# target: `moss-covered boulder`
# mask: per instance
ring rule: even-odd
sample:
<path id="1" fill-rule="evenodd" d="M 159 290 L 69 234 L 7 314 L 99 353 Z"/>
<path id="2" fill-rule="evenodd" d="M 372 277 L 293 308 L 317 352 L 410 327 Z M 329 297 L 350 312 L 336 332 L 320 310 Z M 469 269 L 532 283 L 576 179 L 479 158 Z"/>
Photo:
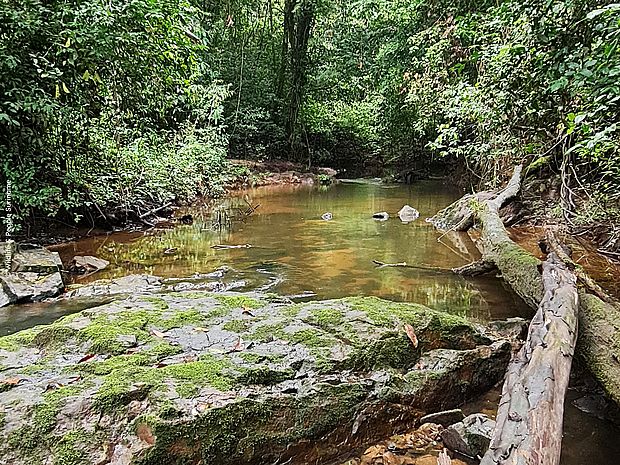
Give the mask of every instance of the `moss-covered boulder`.
<path id="1" fill-rule="evenodd" d="M 128 297 L 72 315 L 51 324 L 0 338 L 0 463 L 23 464 L 219 464 L 322 463 L 343 452 L 336 447 L 346 439 L 349 450 L 414 423 L 422 414 L 455 406 L 501 379 L 510 355 L 510 343 L 494 340 L 466 320 L 417 305 L 393 303 L 374 298 L 356 298 L 299 304 L 266 295 L 198 292 L 179 292 Z M 420 344 L 415 348 L 402 325 L 411 324 Z"/>

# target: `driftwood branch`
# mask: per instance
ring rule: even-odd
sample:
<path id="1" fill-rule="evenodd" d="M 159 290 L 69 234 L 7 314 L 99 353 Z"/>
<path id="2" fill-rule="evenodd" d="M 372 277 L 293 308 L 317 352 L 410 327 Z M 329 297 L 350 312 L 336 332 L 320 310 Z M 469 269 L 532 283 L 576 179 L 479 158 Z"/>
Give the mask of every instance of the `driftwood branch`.
<path id="1" fill-rule="evenodd" d="M 387 263 L 376 260 L 371 260 L 377 267 L 377 268 L 398 267 L 417 269 L 427 271 L 442 273 L 451 273 L 452 271 L 451 269 L 422 265 L 407 264 L 406 262 L 394 263 Z"/>
<path id="2" fill-rule="evenodd" d="M 139 219 L 144 219 L 155 214 L 162 210 L 163 210 L 172 206 L 173 202 L 169 202 L 161 206 L 150 210 L 143 214 L 139 215 Z"/>
<path id="3" fill-rule="evenodd" d="M 509 366 L 498 411 L 496 430 L 489 449 L 482 460 L 480 465 L 525 465 L 529 464 L 544 465 L 558 465 L 560 460 L 564 402 L 577 336 L 577 317 L 579 300 L 576 285 L 576 277 L 555 254 L 551 253 L 543 265 L 544 296 L 530 325 L 527 340 Z"/>

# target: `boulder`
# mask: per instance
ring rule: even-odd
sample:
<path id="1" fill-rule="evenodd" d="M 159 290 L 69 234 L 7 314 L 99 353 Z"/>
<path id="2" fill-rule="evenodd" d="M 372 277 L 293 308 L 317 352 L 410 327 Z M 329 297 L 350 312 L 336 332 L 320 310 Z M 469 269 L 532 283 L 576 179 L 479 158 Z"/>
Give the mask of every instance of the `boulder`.
<path id="1" fill-rule="evenodd" d="M 5 409 L 0 424 L 0 463 L 114 463 L 150 465 L 169 463 L 266 464 L 291 461 L 321 463 L 334 459 L 345 439 L 348 447 L 363 447 L 392 433 L 396 417 L 403 428 L 411 427 L 425 412 L 438 408 L 452 408 L 500 381 L 509 362 L 511 345 L 505 340 L 492 340 L 465 319 L 412 304 L 394 303 L 375 298 L 351 298 L 321 302 L 293 303 L 267 295 L 192 291 L 128 296 L 63 318 L 50 325 L 41 326 L 0 338 L 0 409 Z M 402 328 L 409 323 L 418 335 L 419 346 L 414 349 Z"/>
<path id="2" fill-rule="evenodd" d="M 64 288 L 64 284 L 60 272 L 44 275 L 32 272 L 13 272 L 0 276 L 0 281 L 6 298 L 0 297 L 0 301 L 4 302 L 8 301 L 5 305 L 9 303 L 13 303 L 25 301 L 39 301 L 60 294 Z"/>
<path id="3" fill-rule="evenodd" d="M 399 217 L 403 223 L 407 223 L 415 221 L 420 215 L 418 211 L 414 208 L 408 205 L 404 205 L 398 213 Z"/>
<path id="4" fill-rule="evenodd" d="M 109 261 L 99 258 L 92 256 L 75 256 L 72 261 L 71 268 L 70 266 L 71 271 L 78 273 L 93 273 L 101 270 L 106 268 L 110 263 Z"/>
<path id="5" fill-rule="evenodd" d="M 441 437 L 445 446 L 449 449 L 471 457 L 483 456 L 487 450 L 491 441 L 495 427 L 495 421 L 491 419 L 485 414 L 472 414 L 463 419 L 463 421 L 452 425 L 441 432 Z"/>
<path id="6" fill-rule="evenodd" d="M 52 274 L 61 270 L 63 265 L 58 252 L 52 252 L 44 248 L 32 248 L 34 249 L 19 250 L 14 253 L 12 263 L 12 271 L 17 272 L 26 272 L 42 274 Z"/>

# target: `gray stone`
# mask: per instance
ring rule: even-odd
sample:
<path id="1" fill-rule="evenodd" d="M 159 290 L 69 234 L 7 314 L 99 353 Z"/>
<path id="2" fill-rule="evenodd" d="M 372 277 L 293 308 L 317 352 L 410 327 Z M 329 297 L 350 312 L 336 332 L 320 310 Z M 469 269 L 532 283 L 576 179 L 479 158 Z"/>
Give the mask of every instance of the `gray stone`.
<path id="1" fill-rule="evenodd" d="M 193 291 L 140 295 L 136 294 L 87 309 L 52 324 L 0 339 L 0 364 L 5 368 L 2 377 L 27 380 L 0 388 L 0 405 L 11 405 L 10 413 L 0 425 L 0 437 L 28 435 L 28 441 L 13 441 L 0 449 L 0 463 L 29 464 L 40 458 L 60 464 L 64 448 L 57 447 L 70 431 L 87 431 L 72 438 L 72 450 L 79 450 L 84 463 L 98 463 L 103 444 L 123 444 L 122 463 L 215 463 L 222 465 L 281 463 L 327 463 L 335 459 L 344 436 L 353 449 L 392 434 L 394 417 L 412 423 L 439 403 L 451 408 L 465 396 L 471 396 L 494 385 L 503 376 L 511 354 L 511 346 L 506 340 L 491 340 L 465 319 L 446 315 L 415 304 L 394 303 L 374 298 L 357 298 L 284 304 L 268 295 Z M 420 348 L 414 348 L 401 329 L 404 324 L 411 324 L 420 339 Z M 41 411 L 45 412 L 45 434 L 32 434 L 39 425 Z"/>
<path id="2" fill-rule="evenodd" d="M 15 272 L 0 276 L 1 281 L 5 292 L 8 296 L 11 303 L 22 301 L 39 301 L 49 297 L 54 297 L 62 292 L 64 285 L 60 272 L 44 275 L 31 272 Z"/>
<path id="3" fill-rule="evenodd" d="M 3 307 L 8 305 L 15 302 L 14 297 L 15 296 L 11 296 L 4 288 L 1 281 L 0 282 L 0 307 Z"/>
<path id="4" fill-rule="evenodd" d="M 465 417 L 461 409 L 454 409 L 429 414 L 420 418 L 420 424 L 428 423 L 432 423 L 439 424 L 443 426 L 448 426 L 458 422 L 462 421 Z"/>
<path id="5" fill-rule="evenodd" d="M 483 456 L 490 444 L 496 424 L 497 423 L 486 415 L 482 414 L 472 414 L 463 419 L 464 420 L 452 425 L 441 432 L 441 437 L 444 444 L 448 449 L 464 454 L 471 457 Z"/>
<path id="6" fill-rule="evenodd" d="M 17 272 L 29 272 L 41 274 L 52 274 L 62 269 L 62 262 L 58 253 L 59 252 L 52 252 L 44 248 L 34 248 L 36 249 L 20 250 L 14 253 L 12 264 L 12 271 Z"/>
<path id="7" fill-rule="evenodd" d="M 408 205 L 404 205 L 398 213 L 398 215 L 402 222 L 407 223 L 415 221 L 419 216 L 419 211 Z"/>
<path id="8" fill-rule="evenodd" d="M 504 337 L 516 339 L 524 339 L 527 334 L 529 323 L 527 320 L 519 317 L 515 317 L 504 320 L 493 321 L 489 323 L 488 328 L 493 331 Z"/>
<path id="9" fill-rule="evenodd" d="M 87 285 L 80 286 L 71 290 L 64 296 L 68 298 L 79 297 L 85 297 L 109 295 L 143 293 L 152 292 L 162 290 L 162 278 L 150 275 L 130 275 L 119 278 L 96 281 Z"/>

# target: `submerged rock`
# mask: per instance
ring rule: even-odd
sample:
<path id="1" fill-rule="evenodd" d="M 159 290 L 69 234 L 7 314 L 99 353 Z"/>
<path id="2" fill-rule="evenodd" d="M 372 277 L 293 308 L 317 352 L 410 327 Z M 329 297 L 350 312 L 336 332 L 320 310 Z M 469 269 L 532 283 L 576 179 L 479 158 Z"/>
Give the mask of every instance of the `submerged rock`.
<path id="1" fill-rule="evenodd" d="M 441 432 L 441 437 L 445 446 L 451 450 L 467 455 L 471 457 L 484 456 L 490 444 L 493 434 L 495 428 L 496 422 L 484 414 L 473 414 L 464 418 L 462 422 L 456 423 Z"/>
<path id="2" fill-rule="evenodd" d="M 355 298 L 298 304 L 259 294 L 189 292 L 129 296 L 64 318 L 54 323 L 0 338 L 0 439 L 0 462 L 13 464 L 62 463 L 115 463 L 149 465 L 168 463 L 264 464 L 277 462 L 320 463 L 333 459 L 340 452 L 336 447 L 346 439 L 349 448 L 362 447 L 394 432 L 396 417 L 402 429 L 412 425 L 427 411 L 453 407 L 501 380 L 510 357 L 510 343 L 491 339 L 465 319 L 412 304 L 393 303 L 375 298 Z M 414 349 L 402 328 L 410 323 L 420 341 Z"/>

